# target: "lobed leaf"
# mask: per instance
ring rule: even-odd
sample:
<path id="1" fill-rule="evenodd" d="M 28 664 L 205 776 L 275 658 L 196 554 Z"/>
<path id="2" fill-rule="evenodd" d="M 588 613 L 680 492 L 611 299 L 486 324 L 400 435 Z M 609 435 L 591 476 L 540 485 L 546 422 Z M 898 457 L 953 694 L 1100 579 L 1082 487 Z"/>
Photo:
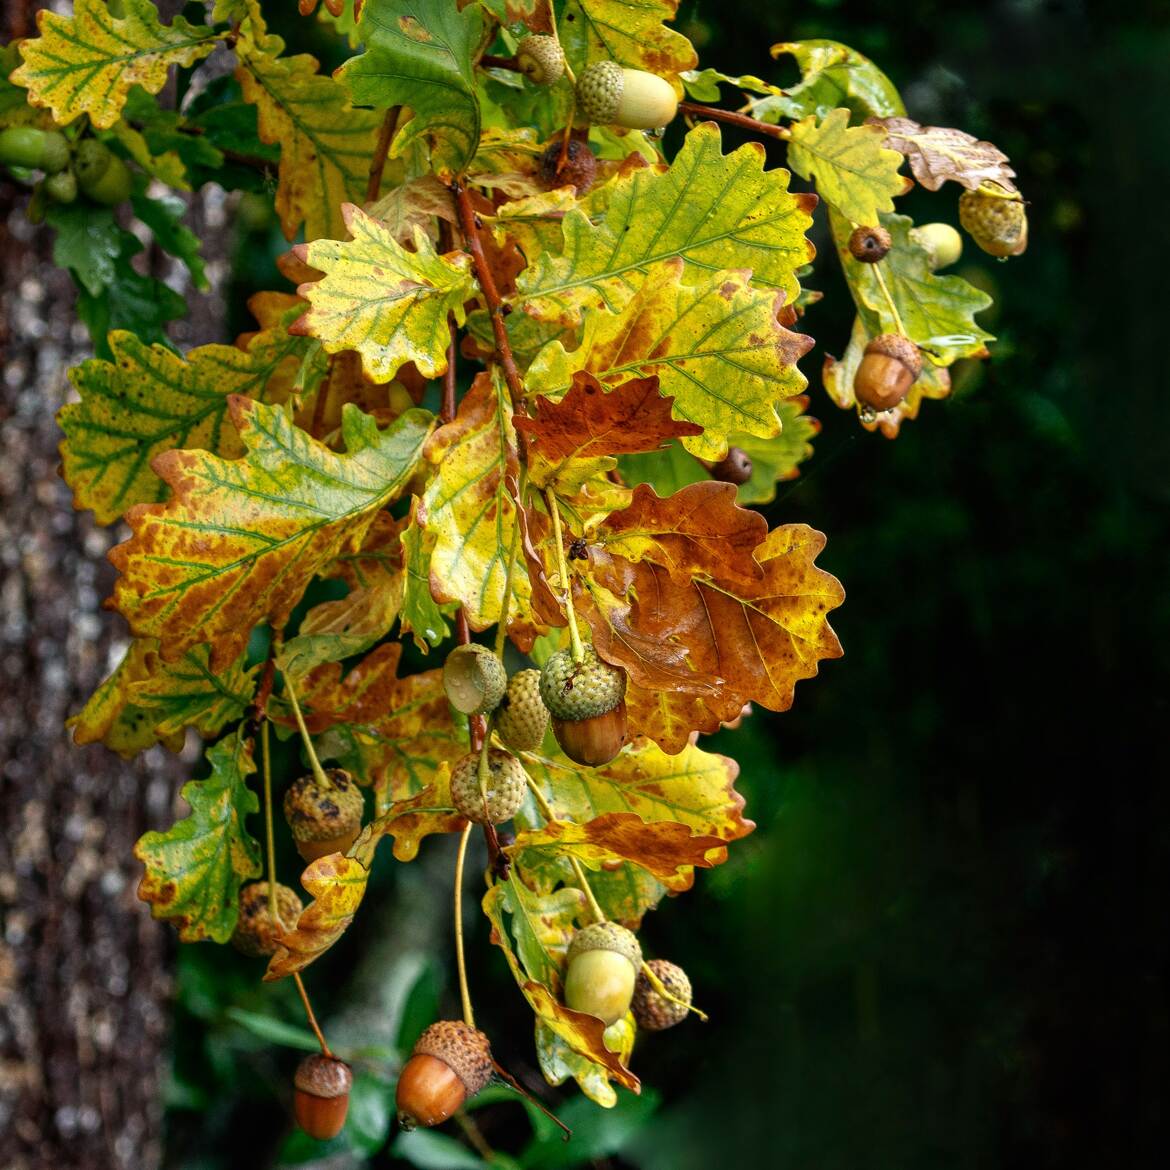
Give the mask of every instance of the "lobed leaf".
<path id="1" fill-rule="evenodd" d="M 567 391 L 576 372 L 584 369 L 606 384 L 657 375 L 662 392 L 674 398 L 673 415 L 704 428 L 701 433 L 682 438 L 683 445 L 697 457 L 714 461 L 726 454 L 729 434 L 744 432 L 766 438 L 780 432 L 779 403 L 802 392 L 807 382 L 795 364 L 812 343 L 809 338 L 786 329 L 779 321 L 779 294 L 756 288 L 746 272 L 728 271 L 693 275 L 693 284 L 684 283 L 684 263 L 677 258 L 657 266 L 620 314 L 599 309 L 586 318 L 580 346 L 569 353 L 558 340 L 543 348 L 530 368 L 527 381 L 532 390 L 556 397 Z"/>
<path id="2" fill-rule="evenodd" d="M 819 196 L 854 224 L 877 225 L 879 212 L 893 211 L 894 197 L 905 193 L 910 183 L 898 173 L 903 159 L 896 150 L 886 148 L 884 131 L 870 124 L 849 127 L 849 111 L 839 107 L 819 121 L 812 115 L 791 126 L 787 160 L 793 170 L 806 179 L 815 180 Z"/>
<path id="3" fill-rule="evenodd" d="M 81 400 L 62 407 L 57 418 L 66 437 L 60 445 L 65 480 L 74 491 L 74 507 L 92 509 L 98 522 L 106 525 L 120 518 L 131 505 L 164 500 L 168 489 L 151 465 L 157 455 L 175 448 L 202 449 L 233 459 L 243 453 L 243 445 L 228 415 L 229 397 L 235 395 L 262 401 L 283 401 L 284 393 L 269 394 L 269 384 L 298 365 L 306 345 L 303 339 L 290 337 L 284 329 L 276 328 L 257 334 L 246 349 L 223 345 L 208 345 L 192 350 L 184 359 L 161 344 L 147 345 L 130 332 L 118 330 L 108 336 L 112 360 L 90 359 L 68 372 Z"/>
<path id="4" fill-rule="evenodd" d="M 620 310 L 642 285 L 644 275 L 661 262 L 680 257 L 684 262 L 683 277 L 688 283 L 709 280 L 712 273 L 726 269 L 751 269 L 754 286 L 781 292 L 790 303 L 800 293 L 796 271 L 811 260 L 814 250 L 805 237 L 816 197 L 788 192 L 788 171 L 764 171 L 765 151 L 758 143 L 748 143 L 724 157 L 718 126 L 704 122 L 688 133 L 683 145 L 666 172 L 643 168 L 623 173 L 613 182 L 608 205 L 596 224 L 580 210 L 569 210 L 563 218 L 564 247 L 535 256 L 517 282 L 525 313 L 574 325 L 585 308 L 594 309 L 599 301 L 611 310 Z"/>
<path id="5" fill-rule="evenodd" d="M 39 36 L 20 43 L 23 64 L 10 77 L 14 83 L 27 87 L 29 104 L 50 109 L 56 122 L 63 125 L 84 114 L 98 130 L 112 127 L 119 119 L 131 87 L 136 84 L 153 94 L 164 88 L 171 65 L 189 66 L 212 51 L 220 35 L 207 28 L 193 25 L 178 15 L 168 27 L 161 23 L 155 5 L 148 0 L 123 0 L 121 17 L 114 15 L 104 0 L 75 0 L 72 16 L 64 16 L 44 7 L 36 13 Z"/>
<path id="6" fill-rule="evenodd" d="M 952 128 L 923 126 L 908 117 L 888 117 L 869 121 L 884 131 L 887 145 L 907 157 L 915 178 L 925 188 L 936 192 L 948 179 L 974 191 L 984 182 L 993 181 L 1010 190 L 1015 190 L 1013 170 L 1006 155 L 990 142 L 982 141 L 963 131 Z"/>
<path id="7" fill-rule="evenodd" d="M 187 782 L 180 793 L 192 812 L 164 833 L 152 831 L 143 835 L 134 847 L 135 856 L 147 867 L 138 889 L 138 898 L 150 904 L 153 917 L 173 920 L 184 943 L 208 939 L 222 943 L 230 938 L 238 917 L 238 894 L 242 883 L 261 874 L 260 847 L 243 825 L 246 815 L 259 811 L 259 802 L 245 780 L 255 770 L 249 741 L 238 731 L 207 750 L 212 772 L 207 779 Z"/>
<path id="8" fill-rule="evenodd" d="M 368 376 L 378 383 L 389 381 L 405 363 L 413 362 L 422 376 L 430 379 L 446 372 L 450 332 L 447 315 L 452 312 L 460 324 L 464 321 L 463 304 L 473 294 L 469 257 L 461 252 L 438 256 L 424 235 L 416 236 L 417 250 L 409 253 L 383 225 L 348 203 L 341 209 L 351 241 L 319 240 L 294 250 L 299 258 L 325 274 L 320 280 L 302 284 L 297 291 L 311 306 L 296 328 L 318 338 L 329 353 L 356 349 Z"/>
<path id="9" fill-rule="evenodd" d="M 343 428 L 348 451 L 337 455 L 295 427 L 281 410 L 234 396 L 230 401 L 231 417 L 248 453 L 245 459 L 229 460 L 199 451 L 166 451 L 155 460 L 155 470 L 174 492 L 167 504 L 134 506 L 126 516 L 134 535 L 111 551 L 110 558 L 121 573 L 111 601 L 138 635 L 159 638 L 163 659 L 173 661 L 195 645 L 210 644 L 212 669 L 220 669 L 243 651 L 253 625 L 266 618 L 277 628 L 283 626 L 313 575 L 326 568 L 343 549 L 361 544 L 378 511 L 397 497 L 410 479 L 432 423 L 424 411 L 409 410 L 383 432 L 354 407 L 347 407 Z"/>

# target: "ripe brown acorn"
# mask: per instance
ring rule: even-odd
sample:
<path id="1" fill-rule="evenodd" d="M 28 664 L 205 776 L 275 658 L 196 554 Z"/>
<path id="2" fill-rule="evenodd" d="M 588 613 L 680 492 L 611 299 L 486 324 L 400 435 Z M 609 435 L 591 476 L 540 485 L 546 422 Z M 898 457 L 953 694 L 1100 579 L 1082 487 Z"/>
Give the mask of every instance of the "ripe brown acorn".
<path id="1" fill-rule="evenodd" d="M 294 781 L 284 796 L 283 809 L 299 853 L 307 863 L 331 853 L 347 851 L 360 833 L 365 801 L 360 790 L 348 772 L 342 769 L 326 769 L 324 785 L 312 772 Z"/>
<path id="2" fill-rule="evenodd" d="M 282 927 L 286 929 L 295 926 L 303 910 L 303 903 L 296 893 L 287 886 L 277 883 L 276 888 L 277 912 L 281 923 L 274 922 L 270 916 L 269 889 L 268 881 L 251 882 L 241 888 L 239 896 L 239 912 L 235 929 L 230 941 L 237 950 L 251 957 L 264 957 L 272 955 L 276 949 L 276 941 Z"/>
<path id="3" fill-rule="evenodd" d="M 597 160 L 587 143 L 571 137 L 566 149 L 562 137 L 558 136 L 539 156 L 536 173 L 542 185 L 548 190 L 571 185 L 575 188 L 578 195 L 585 194 L 592 185 L 597 171 Z"/>
<path id="4" fill-rule="evenodd" d="M 738 485 L 747 482 L 751 477 L 753 470 L 753 463 L 751 458 L 742 448 L 731 446 L 722 460 L 710 466 L 711 475 L 716 479 Z"/>
<path id="5" fill-rule="evenodd" d="M 854 230 L 850 237 L 848 247 L 853 258 L 863 263 L 877 263 L 887 255 L 892 245 L 890 233 L 882 227 L 860 226 Z"/>
<path id="6" fill-rule="evenodd" d="M 621 749 L 627 734 L 625 694 L 627 680 L 625 671 L 602 660 L 591 645 L 586 645 L 580 662 L 575 661 L 569 650 L 558 651 L 547 662 L 541 673 L 540 695 L 551 714 L 554 732 L 563 752 L 575 762 L 594 767 L 609 762 Z"/>
<path id="7" fill-rule="evenodd" d="M 568 949 L 564 989 L 564 1002 L 571 1009 L 596 1016 L 608 1026 L 622 1018 L 629 1010 L 642 960 L 641 949 L 636 937 L 632 932 L 614 922 L 604 921 L 583 928 L 575 935 Z"/>
<path id="8" fill-rule="evenodd" d="M 681 967 L 665 960 L 655 959 L 646 964 L 664 987 L 675 999 L 666 999 L 656 990 L 643 969 L 638 975 L 631 1005 L 636 1021 L 641 1028 L 650 1031 L 666 1030 L 685 1019 L 692 999 L 692 987 L 689 979 Z"/>
<path id="9" fill-rule="evenodd" d="M 882 334 L 872 339 L 867 345 L 854 378 L 853 388 L 855 396 L 859 402 L 879 412 L 891 409 L 902 401 L 922 370 L 922 357 L 920 351 L 908 338 L 895 334 Z"/>
<path id="10" fill-rule="evenodd" d="M 459 1021 L 437 1021 L 424 1030 L 401 1072 L 396 1092 L 396 1106 L 399 1122 L 404 1130 L 438 1125 L 445 1121 L 467 1100 L 479 1093 L 491 1078 L 494 1068 L 488 1038 L 484 1033 Z"/>
<path id="11" fill-rule="evenodd" d="M 305 1057 L 299 1064 L 294 1079 L 294 1112 L 297 1123 L 308 1136 L 321 1141 L 330 1140 L 342 1131 L 346 1118 L 353 1078 L 349 1066 L 337 1058 L 318 1053 Z"/>

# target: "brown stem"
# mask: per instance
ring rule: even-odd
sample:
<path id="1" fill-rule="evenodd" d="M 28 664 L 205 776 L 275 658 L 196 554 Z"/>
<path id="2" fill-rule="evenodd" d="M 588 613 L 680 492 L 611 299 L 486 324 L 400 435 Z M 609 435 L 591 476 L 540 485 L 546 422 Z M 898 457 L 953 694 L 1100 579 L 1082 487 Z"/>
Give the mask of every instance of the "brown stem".
<path id="1" fill-rule="evenodd" d="M 757 133 L 780 139 L 789 139 L 790 131 L 785 127 L 769 124 L 739 113 L 724 110 L 698 103 L 680 101 L 678 107 L 680 112 L 694 116 L 719 121 Z"/>
<path id="2" fill-rule="evenodd" d="M 516 57 L 502 57 L 485 54 L 480 59 L 479 64 L 486 68 L 491 67 L 520 72 Z"/>
<path id="3" fill-rule="evenodd" d="M 309 1025 L 314 1034 L 323 1053 L 326 1057 L 333 1058 L 333 1054 L 318 1023 L 303 982 L 299 972 L 294 972 L 293 977 L 304 1007 Z"/>
<path id="4" fill-rule="evenodd" d="M 367 203 L 372 203 L 379 198 L 382 177 L 388 154 L 389 148 L 395 133 L 401 106 L 395 105 L 387 110 L 380 129 L 374 154 L 369 169 L 365 199 Z"/>
<path id="5" fill-rule="evenodd" d="M 492 1057 L 492 1064 L 496 1075 L 541 1111 L 544 1115 L 564 1132 L 564 1141 L 568 1141 L 572 1135 L 572 1130 L 558 1118 L 536 1098 L 530 1093 L 506 1070 Z"/>
<path id="6" fill-rule="evenodd" d="M 452 186 L 462 230 L 488 309 L 500 361 L 512 400 L 513 409 L 516 414 L 525 415 L 526 409 L 523 384 L 511 349 L 503 317 L 511 308 L 504 304 L 485 254 L 479 232 L 481 225 L 463 185 L 456 181 Z"/>

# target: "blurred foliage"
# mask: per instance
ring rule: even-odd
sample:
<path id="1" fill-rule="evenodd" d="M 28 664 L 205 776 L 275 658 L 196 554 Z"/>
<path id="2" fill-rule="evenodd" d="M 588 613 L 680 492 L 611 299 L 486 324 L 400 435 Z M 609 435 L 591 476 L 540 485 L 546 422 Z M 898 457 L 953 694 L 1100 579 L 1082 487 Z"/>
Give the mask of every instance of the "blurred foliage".
<path id="1" fill-rule="evenodd" d="M 732 744 L 757 830 L 726 866 L 701 878 L 686 911 L 650 915 L 643 932 L 647 952 L 683 963 L 711 1020 L 640 1040 L 636 1067 L 653 1091 L 601 1112 L 573 1094 L 549 1093 L 578 1134 L 564 1147 L 546 1122 L 502 1090 L 483 1094 L 473 1115 L 504 1166 L 809 1167 L 827 1170 L 1150 1164 L 1166 1137 L 1170 1039 L 1164 906 L 1170 847 L 1165 740 L 1170 601 L 1164 300 L 1162 195 L 1170 179 L 1164 112 L 1170 105 L 1170 18 L 1160 2 L 1117 7 L 1105 32 L 1086 3 L 879 3 L 682 0 L 679 20 L 708 65 L 791 81 L 764 51 L 774 41 L 816 37 L 844 40 L 877 59 L 906 95 L 910 116 L 990 138 L 1010 155 L 1032 208 L 1029 252 L 1005 266 L 968 253 L 959 270 L 997 293 L 1000 341 L 986 367 L 958 368 L 953 398 L 929 404 L 893 444 L 859 430 L 819 393 L 809 409 L 824 425 L 815 462 L 768 507 L 770 522 L 803 521 L 834 534 L 822 559 L 850 595 L 835 624 L 847 654 L 801 690 L 791 714 L 748 719 Z M 259 985 L 245 960 L 184 947 L 179 960 L 169 1159 L 176 1170 L 293 1164 L 331 1151 L 288 1137 L 287 1085 L 305 1035 L 292 990 Z M 348 1154 L 330 1166 L 482 1166 L 457 1129 L 385 1140 L 399 1055 L 453 991 L 434 965 L 385 971 L 403 986 L 398 1018 L 379 1022 L 392 1041 L 362 1058 Z M 502 1064 L 530 1078 L 530 1018 L 477 923 L 472 988 Z M 280 233 L 255 202 L 241 204 L 230 332 L 248 327 L 245 296 L 276 283 Z M 310 986 L 325 1016 L 346 1006 L 346 964 L 358 964 L 374 928 L 360 924 Z M 830 353 L 845 349 L 851 315 L 844 290 L 828 276 L 809 320 Z M 446 893 L 400 867 L 378 866 L 376 897 L 446 908 Z M 331 34 L 290 9 L 278 33 L 329 64 Z M 953 193 L 915 195 L 932 219 Z M 820 350 L 804 361 L 816 390 Z M 427 845 L 445 871 L 448 843 Z"/>

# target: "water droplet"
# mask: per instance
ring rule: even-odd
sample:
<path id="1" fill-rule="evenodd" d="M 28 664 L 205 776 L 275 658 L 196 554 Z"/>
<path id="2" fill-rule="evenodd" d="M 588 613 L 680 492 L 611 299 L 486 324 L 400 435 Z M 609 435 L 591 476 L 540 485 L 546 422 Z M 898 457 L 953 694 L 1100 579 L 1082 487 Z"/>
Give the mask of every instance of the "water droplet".
<path id="1" fill-rule="evenodd" d="M 877 413 L 870 405 L 862 405 L 859 412 L 859 418 L 863 425 L 871 425 L 877 420 Z"/>

